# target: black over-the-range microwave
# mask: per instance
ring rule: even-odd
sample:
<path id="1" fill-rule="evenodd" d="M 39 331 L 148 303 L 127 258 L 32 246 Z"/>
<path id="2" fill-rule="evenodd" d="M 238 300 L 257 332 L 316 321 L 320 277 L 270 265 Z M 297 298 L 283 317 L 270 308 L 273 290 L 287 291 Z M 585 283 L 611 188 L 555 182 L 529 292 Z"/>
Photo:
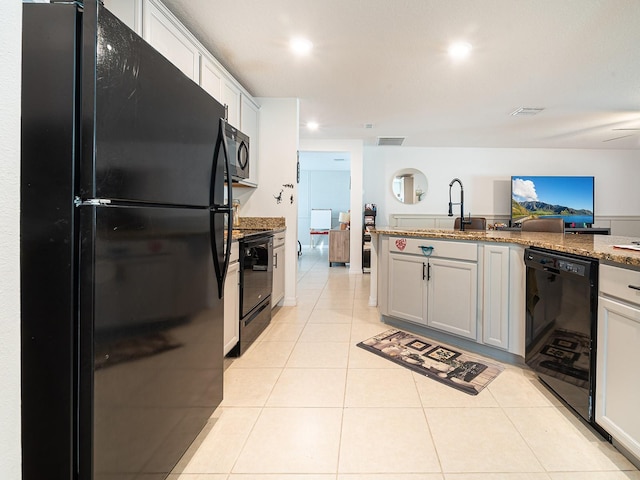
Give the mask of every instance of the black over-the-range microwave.
<path id="1" fill-rule="evenodd" d="M 239 181 L 249 177 L 250 159 L 250 140 L 248 136 L 226 122 L 225 123 L 225 133 L 230 165 L 230 173 L 233 181 Z"/>

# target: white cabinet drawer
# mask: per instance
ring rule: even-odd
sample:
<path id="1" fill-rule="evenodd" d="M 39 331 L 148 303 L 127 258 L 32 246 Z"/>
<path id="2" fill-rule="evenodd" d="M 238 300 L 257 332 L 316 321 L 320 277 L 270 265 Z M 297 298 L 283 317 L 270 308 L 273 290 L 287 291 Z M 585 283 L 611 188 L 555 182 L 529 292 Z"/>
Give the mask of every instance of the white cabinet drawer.
<path id="1" fill-rule="evenodd" d="M 600 265 L 599 272 L 599 286 L 600 294 L 611 296 L 633 304 L 640 305 L 640 272 L 633 270 L 605 265 Z"/>
<path id="2" fill-rule="evenodd" d="M 427 238 L 389 237 L 389 252 L 412 254 L 415 255 L 423 255 L 423 247 L 432 247 L 431 257 L 450 258 L 471 261 L 477 261 L 478 257 L 478 247 L 476 243 L 470 243 L 457 241 L 435 240 Z"/>
<path id="3" fill-rule="evenodd" d="M 284 245 L 285 241 L 286 232 L 279 232 L 275 234 L 274 235 L 273 244 L 274 248 L 278 247 L 279 246 Z"/>
<path id="4" fill-rule="evenodd" d="M 231 245 L 230 262 L 231 263 L 239 261 L 239 242 L 237 241 L 233 241 Z"/>

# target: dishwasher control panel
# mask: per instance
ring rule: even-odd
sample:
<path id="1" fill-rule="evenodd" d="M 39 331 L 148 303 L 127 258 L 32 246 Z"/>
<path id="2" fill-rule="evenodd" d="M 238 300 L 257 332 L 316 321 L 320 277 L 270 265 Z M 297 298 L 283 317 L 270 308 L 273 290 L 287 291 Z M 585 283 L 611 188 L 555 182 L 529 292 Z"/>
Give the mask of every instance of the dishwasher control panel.
<path id="1" fill-rule="evenodd" d="M 585 266 L 563 260 L 557 260 L 556 264 L 558 270 L 576 274 L 584 277 L 585 271 Z"/>
<path id="2" fill-rule="evenodd" d="M 525 249 L 525 264 L 531 268 L 549 271 L 554 271 L 582 277 L 589 277 L 591 274 L 592 262 L 589 258 L 584 260 L 567 256 L 560 254 L 531 249 Z"/>

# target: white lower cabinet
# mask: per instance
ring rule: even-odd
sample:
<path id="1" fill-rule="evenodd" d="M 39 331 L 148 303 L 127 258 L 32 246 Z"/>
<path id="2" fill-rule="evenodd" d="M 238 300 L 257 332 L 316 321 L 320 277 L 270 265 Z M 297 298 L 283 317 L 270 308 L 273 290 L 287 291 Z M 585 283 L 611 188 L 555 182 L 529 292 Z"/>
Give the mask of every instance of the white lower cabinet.
<path id="1" fill-rule="evenodd" d="M 271 301 L 271 307 L 274 308 L 280 300 L 284 299 L 285 289 L 285 232 L 274 235 L 274 245 L 273 254 L 274 258 L 273 267 L 273 277 Z"/>
<path id="2" fill-rule="evenodd" d="M 477 263 L 475 262 L 392 253 L 389 256 L 388 309 L 389 315 L 475 340 L 477 331 Z"/>
<path id="3" fill-rule="evenodd" d="M 378 306 L 381 314 L 462 337 L 524 357 L 525 306 L 524 302 L 525 290 L 524 248 L 519 245 L 502 245 L 491 242 L 476 242 L 409 237 L 382 236 L 379 241 L 378 268 Z"/>
<path id="4" fill-rule="evenodd" d="M 620 268 L 600 265 L 600 294 L 598 302 L 598 328 L 596 349 L 596 389 L 595 412 L 596 422 L 602 427 L 621 445 L 640 461 L 640 416 L 637 409 L 640 404 L 640 383 L 635 375 L 635 360 L 640 344 L 640 290 L 640 272 Z"/>
<path id="5" fill-rule="evenodd" d="M 482 340 L 484 344 L 505 349 L 509 346 L 510 288 L 510 247 L 502 245 L 483 245 L 483 288 L 482 311 Z"/>
<path id="6" fill-rule="evenodd" d="M 427 284 L 428 289 L 427 312 L 427 326 L 472 339 L 476 339 L 477 329 L 477 263 L 435 258 L 428 261 Z"/>
<path id="7" fill-rule="evenodd" d="M 414 256 L 395 254 L 390 254 L 389 259 L 388 308 L 388 315 L 426 325 L 425 307 L 426 303 L 426 258 Z"/>
<path id="8" fill-rule="evenodd" d="M 230 262 L 224 287 L 224 334 L 223 332 L 224 355 L 227 355 L 231 349 L 239 342 L 239 327 L 240 323 L 239 316 L 239 291 L 240 281 L 239 258 L 239 246 L 238 242 L 233 242 Z"/>

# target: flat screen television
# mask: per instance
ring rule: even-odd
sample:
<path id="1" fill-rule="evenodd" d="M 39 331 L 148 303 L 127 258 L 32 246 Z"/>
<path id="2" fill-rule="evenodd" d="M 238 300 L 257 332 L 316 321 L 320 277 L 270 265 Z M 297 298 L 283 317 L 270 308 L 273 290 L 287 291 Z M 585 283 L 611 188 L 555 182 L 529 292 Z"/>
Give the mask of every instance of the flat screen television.
<path id="1" fill-rule="evenodd" d="M 525 219 L 535 217 L 559 217 L 563 218 L 567 227 L 577 227 L 581 228 L 590 227 L 594 222 L 594 177 L 590 176 L 511 176 L 511 226 L 519 225 Z"/>

